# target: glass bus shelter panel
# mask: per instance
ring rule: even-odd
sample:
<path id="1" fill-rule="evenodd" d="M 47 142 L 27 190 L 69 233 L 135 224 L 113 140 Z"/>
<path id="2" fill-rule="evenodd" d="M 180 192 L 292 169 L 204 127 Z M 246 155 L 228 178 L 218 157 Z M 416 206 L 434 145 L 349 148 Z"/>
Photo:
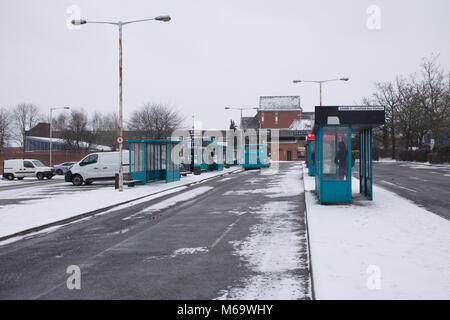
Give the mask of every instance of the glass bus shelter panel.
<path id="1" fill-rule="evenodd" d="M 360 136 L 360 193 L 367 197 L 368 199 L 373 200 L 373 184 L 372 151 L 372 129 L 368 129 L 361 131 Z"/>
<path id="2" fill-rule="evenodd" d="M 322 174 L 320 169 L 322 166 L 322 160 L 321 162 L 322 155 L 322 151 L 321 153 L 322 148 L 321 144 L 322 134 L 322 127 L 319 127 L 318 135 L 316 135 L 315 146 L 315 157 L 314 155 L 316 167 L 315 183 L 317 195 L 319 196 L 319 201 L 320 199 L 321 187 L 320 180 L 321 182 L 321 176 Z"/>
<path id="3" fill-rule="evenodd" d="M 342 202 L 351 203 L 352 198 L 351 187 L 351 151 L 348 146 L 351 146 L 351 126 L 322 126 L 320 137 L 320 159 L 319 196 L 320 202 Z"/>
<path id="4" fill-rule="evenodd" d="M 166 165 L 166 182 L 171 182 L 180 180 L 180 171 L 178 166 L 175 162 L 172 157 L 175 144 L 169 143 L 166 146 L 166 160 L 167 158 Z"/>
<path id="5" fill-rule="evenodd" d="M 145 164 L 144 158 L 145 152 L 145 147 L 143 144 L 137 143 L 131 143 L 129 144 L 130 150 L 130 171 L 134 180 L 140 180 L 144 183 L 146 183 Z"/>
<path id="6" fill-rule="evenodd" d="M 315 151 L 315 142 L 314 140 L 310 140 L 308 141 L 307 154 L 309 173 L 310 176 L 314 176 L 315 174 Z"/>
<path id="7" fill-rule="evenodd" d="M 160 180 L 164 179 L 164 173 L 162 167 L 162 156 L 161 151 L 164 145 L 157 143 L 158 144 L 152 143 L 146 143 L 147 149 L 147 178 L 149 181 Z"/>
<path id="8" fill-rule="evenodd" d="M 349 176 L 348 159 L 349 155 L 348 148 L 348 127 L 324 127 L 323 142 L 323 180 L 348 180 Z"/>

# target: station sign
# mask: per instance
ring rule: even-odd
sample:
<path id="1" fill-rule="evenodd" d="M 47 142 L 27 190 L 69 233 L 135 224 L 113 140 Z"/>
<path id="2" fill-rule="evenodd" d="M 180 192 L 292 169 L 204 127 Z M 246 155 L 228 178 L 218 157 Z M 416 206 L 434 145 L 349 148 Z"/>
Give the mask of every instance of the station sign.
<path id="1" fill-rule="evenodd" d="M 384 107 L 382 106 L 341 106 L 337 108 L 340 111 L 384 111 Z"/>

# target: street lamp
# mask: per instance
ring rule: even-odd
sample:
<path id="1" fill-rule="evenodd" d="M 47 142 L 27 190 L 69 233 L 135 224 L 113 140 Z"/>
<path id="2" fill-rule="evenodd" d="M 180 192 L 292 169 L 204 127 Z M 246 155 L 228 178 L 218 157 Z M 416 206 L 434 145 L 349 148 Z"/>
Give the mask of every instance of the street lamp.
<path id="1" fill-rule="evenodd" d="M 244 110 L 259 109 L 256 107 L 242 107 L 244 108 L 236 107 L 228 107 L 228 106 L 224 108 L 227 110 L 232 109 L 236 110 L 240 110 L 240 127 L 242 132 L 242 120 L 243 116 L 242 115 L 242 111 Z"/>
<path id="2" fill-rule="evenodd" d="M 241 145 L 244 144 L 242 140 L 243 140 L 243 126 L 242 122 L 243 114 L 243 110 L 259 109 L 256 107 L 227 107 L 229 106 L 225 107 L 226 110 L 230 110 L 231 109 L 236 110 L 240 110 L 240 123 L 241 141 Z"/>
<path id="3" fill-rule="evenodd" d="M 345 77 L 342 77 L 344 78 L 325 80 L 293 80 L 293 82 L 294 84 L 303 82 L 307 82 L 318 83 L 320 86 L 320 106 L 322 106 L 322 84 L 327 82 L 338 81 L 349 81 L 349 78 Z"/>
<path id="4" fill-rule="evenodd" d="M 66 110 L 70 109 L 70 107 L 53 107 L 55 108 L 50 108 L 50 120 L 49 118 L 50 126 L 50 147 L 49 154 L 50 160 L 49 158 L 50 166 L 51 168 L 52 166 L 52 129 L 52 114 L 53 110 L 61 109 L 65 109 Z"/>
<path id="5" fill-rule="evenodd" d="M 167 22 L 171 20 L 171 17 L 168 15 L 161 15 L 154 18 L 126 21 L 124 22 L 120 21 L 116 22 L 98 21 L 89 21 L 81 19 L 79 20 L 72 20 L 72 25 L 80 25 L 89 23 L 102 24 L 108 24 L 118 26 L 119 34 L 119 76 L 120 80 L 119 87 L 119 116 L 120 136 L 123 136 L 123 114 L 122 79 L 123 79 L 122 74 L 122 27 L 125 25 L 138 22 L 151 21 L 153 20 L 158 21 Z M 122 142 L 119 146 L 120 156 L 119 179 L 119 191 L 123 191 L 123 153 Z"/>

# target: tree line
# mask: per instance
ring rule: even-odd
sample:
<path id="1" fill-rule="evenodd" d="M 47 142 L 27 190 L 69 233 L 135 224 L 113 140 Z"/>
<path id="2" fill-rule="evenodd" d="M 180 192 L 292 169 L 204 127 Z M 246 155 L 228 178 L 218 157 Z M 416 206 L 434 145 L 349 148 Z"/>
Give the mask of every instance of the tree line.
<path id="1" fill-rule="evenodd" d="M 53 137 L 63 139 L 67 151 L 83 151 L 94 145 L 110 146 L 113 150 L 117 147 L 116 139 L 119 134 L 119 116 L 117 112 L 112 112 L 104 114 L 96 111 L 89 115 L 83 108 L 71 109 L 67 112 L 62 112 L 52 118 L 52 125 Z M 129 119 L 124 119 L 125 139 L 161 139 L 170 137 L 172 131 L 179 128 L 184 120 L 179 111 L 170 105 L 151 103 L 146 103 L 141 108 L 134 111 Z M 49 116 L 45 116 L 39 107 L 31 103 L 20 103 L 10 110 L 6 108 L 0 108 L 0 150 L 2 151 L 12 143 L 25 149 L 25 139 L 27 132 L 41 122 L 49 122 Z"/>
<path id="2" fill-rule="evenodd" d="M 393 159 L 397 159 L 400 152 L 410 152 L 414 150 L 437 148 L 442 144 L 446 144 L 450 131 L 450 73 L 437 63 L 438 56 L 423 59 L 418 73 L 414 73 L 407 76 L 397 76 L 396 81 L 379 82 L 375 84 L 376 90 L 372 96 L 364 99 L 364 103 L 370 105 L 385 105 L 386 117 L 386 122 L 384 126 L 374 131 L 374 140 L 378 142 L 384 152 L 388 152 Z M 430 136 L 434 141 L 434 145 L 427 144 L 425 137 Z"/>

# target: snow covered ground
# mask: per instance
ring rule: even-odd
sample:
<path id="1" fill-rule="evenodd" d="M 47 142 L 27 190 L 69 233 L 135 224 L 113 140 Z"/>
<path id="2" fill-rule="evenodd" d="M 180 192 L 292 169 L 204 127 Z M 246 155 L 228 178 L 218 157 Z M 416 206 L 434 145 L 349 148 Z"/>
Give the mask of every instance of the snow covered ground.
<path id="1" fill-rule="evenodd" d="M 304 223 L 302 213 L 295 198 L 300 196 L 303 192 L 301 164 L 292 164 L 290 169 L 275 177 L 268 183 L 266 188 L 246 189 L 225 192 L 223 196 L 250 194 L 258 194 L 262 197 L 268 197 L 267 201 L 262 205 L 249 208 L 251 215 L 258 217 L 259 223 L 251 227 L 251 234 L 242 240 L 232 242 L 235 254 L 239 256 L 244 263 L 248 263 L 254 274 L 245 279 L 243 286 L 231 287 L 220 292 L 218 299 L 258 300 L 271 299 L 286 299 L 290 300 L 311 298 L 311 292 L 308 278 L 301 274 L 299 270 L 308 266 L 307 249 L 307 243 L 305 233 L 300 231 L 299 225 Z M 271 168 L 261 169 L 261 173 L 248 181 L 249 185 L 255 185 L 264 176 L 271 172 Z"/>
<path id="2" fill-rule="evenodd" d="M 16 179 L 14 180 L 9 180 L 2 177 L 0 177 L 0 186 L 20 185 L 27 185 L 33 183 L 39 184 L 38 183 L 42 182 L 35 177 L 26 177 L 22 180 L 21 181 Z M 64 176 L 62 175 L 56 175 L 51 179 L 60 181 L 58 180 L 64 181 Z M 48 180 L 43 180 L 46 181 Z"/>
<path id="3" fill-rule="evenodd" d="M 402 161 L 396 160 L 397 159 L 385 158 L 381 158 L 377 161 L 372 161 L 375 163 L 396 163 L 403 166 L 422 169 L 426 169 L 445 168 L 450 168 L 450 163 L 436 164 L 432 164 L 428 162 L 423 163 L 423 162 Z"/>
<path id="4" fill-rule="evenodd" d="M 137 186 L 133 188 L 125 188 L 123 192 L 119 192 L 112 187 L 104 187 L 87 191 L 77 191 L 77 188 L 69 185 L 65 192 L 61 193 L 45 195 L 38 199 L 29 200 L 30 194 L 40 194 L 43 188 L 52 187 L 49 185 L 34 186 L 14 190 L 0 191 L 0 197 L 5 197 L 16 196 L 23 197 L 25 201 L 18 204 L 7 205 L 0 208 L 0 238 L 26 230 L 69 218 L 78 215 L 142 197 L 147 196 L 154 198 L 168 194 L 163 192 L 173 188 L 180 187 L 194 183 L 200 183 L 215 176 L 221 175 L 234 172 L 241 170 L 241 167 L 233 167 L 222 171 L 207 172 L 197 176 L 191 175 L 183 178 L 179 181 L 171 183 L 165 183 L 164 181 L 151 183 L 143 186 Z M 158 196 L 153 194 L 161 192 Z"/>
<path id="5" fill-rule="evenodd" d="M 374 186 L 374 201 L 369 201 L 359 197 L 359 179 L 352 178 L 354 205 L 343 205 L 323 206 L 319 205 L 315 194 L 311 191 L 315 189 L 314 177 L 304 176 L 305 188 L 315 293 L 317 299 L 450 299 L 450 221 L 440 217 L 387 190 Z"/>

